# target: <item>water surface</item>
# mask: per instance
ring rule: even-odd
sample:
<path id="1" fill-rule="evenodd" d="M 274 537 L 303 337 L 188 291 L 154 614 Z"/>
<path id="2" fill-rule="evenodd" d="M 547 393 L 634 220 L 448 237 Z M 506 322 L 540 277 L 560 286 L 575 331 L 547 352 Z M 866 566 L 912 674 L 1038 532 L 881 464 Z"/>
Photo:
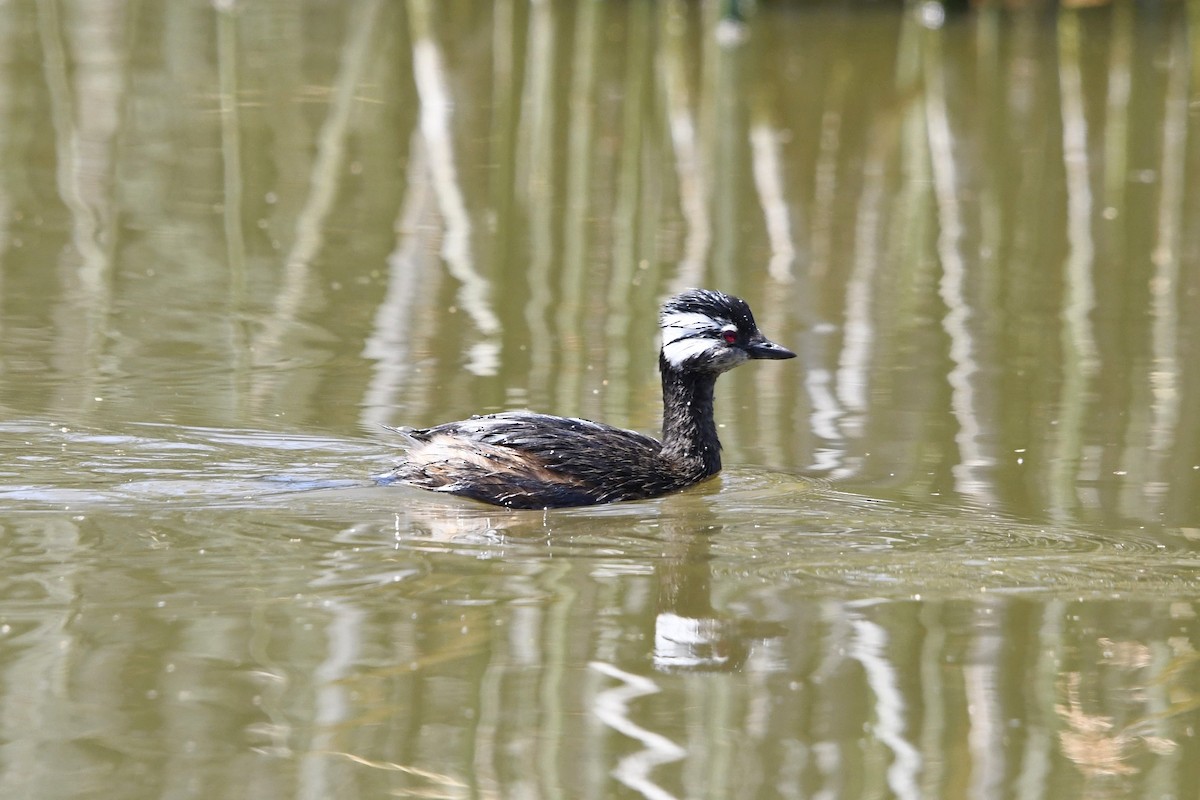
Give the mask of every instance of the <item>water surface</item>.
<path id="1" fill-rule="evenodd" d="M 1200 414 L 1200 252 L 1195 4 L 950 12 L 930 2 L 905 8 L 762 3 L 733 28 L 713 3 L 238 3 L 143 5 L 90 1 L 0 5 L 0 755 L 0 796 L 75 797 L 1193 797 L 1199 790 Z M 727 468 L 720 478 L 669 498 L 586 509 L 515 512 L 372 481 L 396 458 L 387 425 L 423 424 L 525 406 L 654 432 L 659 424 L 655 312 L 665 295 L 694 284 L 742 294 L 767 334 L 801 354 L 795 361 L 751 364 L 721 379 L 716 402 Z"/>

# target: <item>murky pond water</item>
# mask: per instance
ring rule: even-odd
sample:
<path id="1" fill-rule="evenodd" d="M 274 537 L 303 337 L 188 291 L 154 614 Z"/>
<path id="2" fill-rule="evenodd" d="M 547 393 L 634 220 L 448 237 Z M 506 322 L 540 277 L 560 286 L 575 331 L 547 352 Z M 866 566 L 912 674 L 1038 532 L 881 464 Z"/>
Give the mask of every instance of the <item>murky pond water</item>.
<path id="1" fill-rule="evenodd" d="M 956 13 L 932 2 L 899 8 L 757 3 L 739 29 L 712 3 L 124 3 L 0 3 L 0 797 L 69 797 L 1195 797 L 1200 790 L 1200 233 L 1197 190 L 1200 39 L 1195 3 Z M 422 424 L 523 407 L 657 431 L 656 310 L 666 294 L 694 284 L 746 296 L 764 330 L 801 357 L 746 366 L 722 378 L 716 399 L 727 470 L 718 479 L 659 500 L 569 510 L 511 511 L 372 481 L 397 457 L 387 425 Z"/>

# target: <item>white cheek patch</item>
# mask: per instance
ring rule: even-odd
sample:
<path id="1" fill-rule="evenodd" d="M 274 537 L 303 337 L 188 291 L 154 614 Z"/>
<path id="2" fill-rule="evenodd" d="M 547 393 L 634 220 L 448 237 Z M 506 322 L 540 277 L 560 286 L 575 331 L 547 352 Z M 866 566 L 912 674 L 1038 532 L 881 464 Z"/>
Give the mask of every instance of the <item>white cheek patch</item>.
<path id="1" fill-rule="evenodd" d="M 681 339 L 670 341 L 666 341 L 664 329 L 664 343 L 662 351 L 664 357 L 673 367 L 680 367 L 689 360 L 697 356 L 719 349 L 721 345 L 712 339 Z"/>
<path id="2" fill-rule="evenodd" d="M 720 322 L 706 315 L 694 312 L 675 312 L 665 316 L 661 322 L 662 333 L 664 344 L 668 344 L 677 340 L 711 331 L 720 326 Z"/>

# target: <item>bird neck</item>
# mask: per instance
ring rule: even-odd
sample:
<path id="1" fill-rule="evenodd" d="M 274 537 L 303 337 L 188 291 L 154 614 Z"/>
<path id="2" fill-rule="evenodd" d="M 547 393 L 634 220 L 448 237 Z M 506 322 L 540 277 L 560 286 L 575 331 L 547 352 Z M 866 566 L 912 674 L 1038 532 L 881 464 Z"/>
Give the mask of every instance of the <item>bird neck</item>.
<path id="1" fill-rule="evenodd" d="M 662 455 L 669 460 L 690 462 L 705 476 L 714 475 L 721 470 L 720 448 L 714 415 L 714 390 L 717 373 L 682 371 L 672 366 L 660 354 L 660 367 L 663 395 L 663 444 Z"/>

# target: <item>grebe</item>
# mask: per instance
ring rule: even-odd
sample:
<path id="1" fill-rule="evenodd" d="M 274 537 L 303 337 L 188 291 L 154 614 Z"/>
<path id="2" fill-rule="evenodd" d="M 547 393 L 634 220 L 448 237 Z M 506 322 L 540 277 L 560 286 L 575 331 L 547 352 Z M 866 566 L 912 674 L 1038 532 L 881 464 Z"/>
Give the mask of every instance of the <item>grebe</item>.
<path id="1" fill-rule="evenodd" d="M 714 387 L 717 376 L 751 359 L 786 359 L 796 357 L 793 352 L 768 340 L 758 329 L 749 307 L 742 299 L 711 290 L 690 289 L 667 300 L 660 312 L 662 343 L 659 359 L 664 405 L 662 442 L 640 433 L 582 419 L 518 411 L 478 416 L 425 429 L 392 429 L 405 437 L 406 457 L 379 482 L 397 482 L 513 508 L 542 508 L 580 506 L 656 497 L 695 484 L 721 471 L 720 449 L 713 409 Z"/>

